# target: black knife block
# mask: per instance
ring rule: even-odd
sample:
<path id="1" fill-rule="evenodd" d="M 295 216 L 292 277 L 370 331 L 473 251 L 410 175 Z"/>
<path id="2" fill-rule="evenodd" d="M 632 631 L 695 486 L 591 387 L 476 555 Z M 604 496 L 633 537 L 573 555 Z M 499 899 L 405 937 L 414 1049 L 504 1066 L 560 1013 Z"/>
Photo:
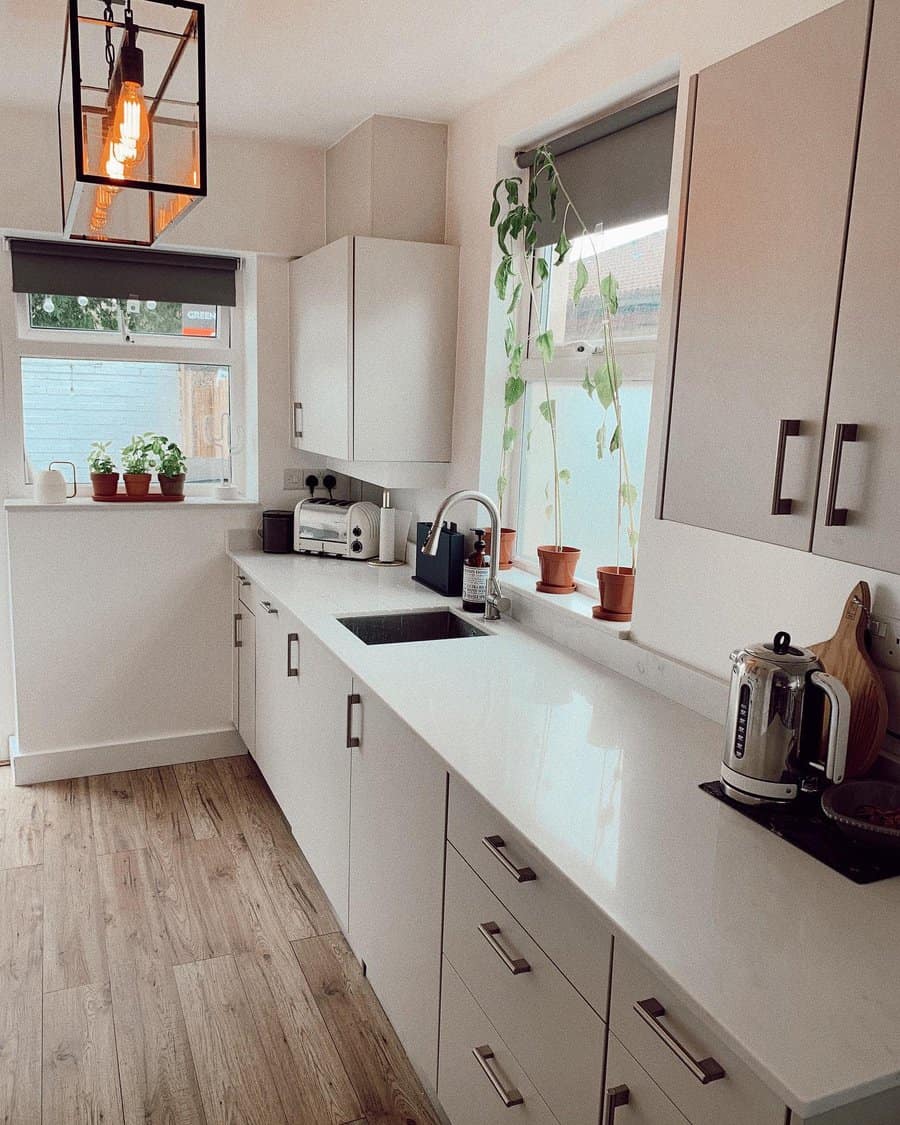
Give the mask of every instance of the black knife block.
<path id="1" fill-rule="evenodd" d="M 421 550 L 432 524 L 428 522 L 417 523 L 416 545 L 416 572 L 413 579 L 443 595 L 455 597 L 462 595 L 463 571 L 465 559 L 465 536 L 458 531 L 455 523 L 444 524 L 440 531 L 438 552 L 434 557 L 423 554 Z"/>

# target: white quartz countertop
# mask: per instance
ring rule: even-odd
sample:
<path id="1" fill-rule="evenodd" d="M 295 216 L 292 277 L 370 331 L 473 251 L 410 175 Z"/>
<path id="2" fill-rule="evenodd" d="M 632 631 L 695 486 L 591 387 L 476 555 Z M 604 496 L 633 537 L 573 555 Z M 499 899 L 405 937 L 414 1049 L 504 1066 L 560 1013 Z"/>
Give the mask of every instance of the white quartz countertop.
<path id="1" fill-rule="evenodd" d="M 368 647 L 336 619 L 349 614 L 459 605 L 414 583 L 408 567 L 382 571 L 357 562 L 235 551 L 231 557 L 248 575 L 312 631 L 464 779 L 514 825 L 602 911 L 618 934 L 627 936 L 791 1108 L 805 1118 L 900 1084 L 900 878 L 860 887 L 699 790 L 698 784 L 718 776 L 722 736 L 721 726 L 629 679 L 545 641 L 509 620 L 490 623 L 491 637 Z"/>

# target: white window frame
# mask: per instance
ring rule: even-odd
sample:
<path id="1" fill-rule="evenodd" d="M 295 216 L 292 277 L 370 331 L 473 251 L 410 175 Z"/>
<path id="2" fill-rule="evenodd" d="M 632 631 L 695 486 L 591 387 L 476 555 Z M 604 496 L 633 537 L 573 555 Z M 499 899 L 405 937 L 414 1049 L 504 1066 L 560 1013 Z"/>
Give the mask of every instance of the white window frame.
<path id="1" fill-rule="evenodd" d="M 180 360 L 201 365 L 228 367 L 231 410 L 234 427 L 243 425 L 244 379 L 243 331 L 239 284 L 238 302 L 234 308 L 219 305 L 219 335 L 215 337 L 135 336 L 128 341 L 114 333 L 95 333 L 88 331 L 31 328 L 27 294 L 7 292 L 10 315 L 1 319 L 5 326 L 0 344 L 5 412 L 4 445 L 8 452 L 4 458 L 10 497 L 31 498 L 34 488 L 27 483 L 24 450 L 24 426 L 22 392 L 22 360 L 26 358 L 157 363 L 171 364 Z M 246 493 L 245 458 L 236 457 L 231 460 L 234 483 Z M 78 465 L 76 475 L 78 496 L 91 494 L 89 478 L 81 480 L 81 474 L 87 472 L 86 466 Z M 209 495 L 210 483 L 186 483 L 185 495 Z"/>

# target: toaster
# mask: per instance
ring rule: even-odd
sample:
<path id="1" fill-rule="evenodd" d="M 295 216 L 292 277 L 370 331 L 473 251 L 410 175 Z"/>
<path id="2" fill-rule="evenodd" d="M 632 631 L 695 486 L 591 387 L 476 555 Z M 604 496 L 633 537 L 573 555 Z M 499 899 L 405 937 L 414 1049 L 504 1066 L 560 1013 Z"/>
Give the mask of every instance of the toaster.
<path id="1" fill-rule="evenodd" d="M 294 550 L 297 552 L 363 560 L 377 557 L 379 549 L 379 508 L 371 502 L 358 502 L 317 497 L 304 499 L 296 505 L 294 516 Z"/>

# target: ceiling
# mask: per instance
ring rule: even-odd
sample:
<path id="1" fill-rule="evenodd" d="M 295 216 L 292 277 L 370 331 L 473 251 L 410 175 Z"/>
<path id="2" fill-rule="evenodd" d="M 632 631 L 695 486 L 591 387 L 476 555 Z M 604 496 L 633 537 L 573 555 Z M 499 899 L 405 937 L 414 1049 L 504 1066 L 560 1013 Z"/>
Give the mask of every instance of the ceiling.
<path id="1" fill-rule="evenodd" d="M 641 2 L 636 0 L 506 0 L 240 0 L 206 0 L 209 131 L 283 138 L 306 144 L 329 145 L 373 112 L 447 122 L 464 109 Z M 0 0 L 0 103 L 55 109 L 64 22 L 65 0 Z"/>

